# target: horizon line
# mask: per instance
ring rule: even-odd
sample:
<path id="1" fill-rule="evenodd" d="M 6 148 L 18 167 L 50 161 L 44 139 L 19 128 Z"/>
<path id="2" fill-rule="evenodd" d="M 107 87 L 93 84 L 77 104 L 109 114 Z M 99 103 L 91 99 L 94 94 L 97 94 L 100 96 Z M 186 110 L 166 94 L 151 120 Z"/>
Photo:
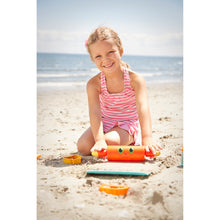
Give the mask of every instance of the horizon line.
<path id="1" fill-rule="evenodd" d="M 169 55 L 150 55 L 134 54 L 124 54 L 121 56 L 138 56 L 153 57 L 174 57 L 179 58 L 177 57 L 182 58 L 183 58 L 183 56 Z M 65 52 L 67 53 L 63 52 L 37 52 L 37 54 L 56 54 L 71 55 L 88 55 L 89 57 L 89 54 L 87 53 L 71 53 Z"/>

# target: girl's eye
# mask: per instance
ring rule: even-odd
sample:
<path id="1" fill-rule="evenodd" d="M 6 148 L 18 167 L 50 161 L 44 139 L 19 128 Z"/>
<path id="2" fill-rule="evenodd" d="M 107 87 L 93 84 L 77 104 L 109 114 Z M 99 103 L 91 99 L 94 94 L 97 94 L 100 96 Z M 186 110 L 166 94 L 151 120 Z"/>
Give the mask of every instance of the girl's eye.
<path id="1" fill-rule="evenodd" d="M 129 149 L 130 154 L 131 153 L 135 152 L 134 151 L 134 150 L 131 146 Z"/>
<path id="2" fill-rule="evenodd" d="M 98 59 L 102 56 L 99 55 L 94 58 L 97 59 Z"/>
<path id="3" fill-rule="evenodd" d="M 109 53 L 114 53 L 114 51 L 110 51 Z"/>
<path id="4" fill-rule="evenodd" d="M 123 152 L 123 148 L 120 147 L 118 150 L 119 153 L 122 153 Z"/>

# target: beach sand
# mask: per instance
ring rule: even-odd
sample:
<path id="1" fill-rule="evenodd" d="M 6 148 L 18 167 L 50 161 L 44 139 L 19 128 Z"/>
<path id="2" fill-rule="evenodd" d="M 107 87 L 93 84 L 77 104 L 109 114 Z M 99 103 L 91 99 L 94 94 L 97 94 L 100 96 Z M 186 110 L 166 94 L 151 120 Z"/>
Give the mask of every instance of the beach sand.
<path id="1" fill-rule="evenodd" d="M 42 90 L 38 91 L 37 104 L 37 153 L 42 155 L 37 161 L 37 220 L 61 219 L 86 220 L 90 219 L 93 220 L 104 219 L 108 220 L 117 219 L 156 219 L 176 220 L 183 219 L 183 168 L 180 167 L 181 161 L 181 148 L 183 144 L 183 88 L 182 83 L 148 84 L 148 93 L 153 129 L 153 137 L 156 142 L 160 143 L 163 148 L 160 156 L 155 159 L 148 159 L 144 162 L 109 162 L 103 159 L 98 159 L 91 156 L 82 156 L 82 163 L 74 165 L 63 163 L 63 156 L 77 154 L 76 142 L 84 130 L 89 127 L 89 122 L 87 98 L 85 89 L 76 89 Z M 139 171 L 152 174 L 147 178 L 127 176 L 89 176 L 85 174 L 87 170 L 103 170 Z M 117 196 L 108 194 L 99 191 L 99 184 L 105 184 L 128 185 L 129 189 L 127 195 Z"/>

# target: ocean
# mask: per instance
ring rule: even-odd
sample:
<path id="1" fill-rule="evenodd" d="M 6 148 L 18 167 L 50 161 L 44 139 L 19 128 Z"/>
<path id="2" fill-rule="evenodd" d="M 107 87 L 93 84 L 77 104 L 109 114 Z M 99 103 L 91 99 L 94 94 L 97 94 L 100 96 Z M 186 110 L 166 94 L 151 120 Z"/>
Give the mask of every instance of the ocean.
<path id="1" fill-rule="evenodd" d="M 90 59 L 89 55 L 83 54 L 66 54 L 44 53 L 37 53 L 37 83 L 38 89 L 45 88 L 49 89 L 64 88 L 85 88 L 86 84 L 88 80 L 99 72 L 100 72 L 94 63 Z M 161 83 L 178 82 L 182 82 L 183 78 L 183 57 L 169 57 L 145 56 L 123 55 L 122 60 L 130 65 L 130 68 L 134 71 L 144 76 L 147 85 L 153 83 Z"/>

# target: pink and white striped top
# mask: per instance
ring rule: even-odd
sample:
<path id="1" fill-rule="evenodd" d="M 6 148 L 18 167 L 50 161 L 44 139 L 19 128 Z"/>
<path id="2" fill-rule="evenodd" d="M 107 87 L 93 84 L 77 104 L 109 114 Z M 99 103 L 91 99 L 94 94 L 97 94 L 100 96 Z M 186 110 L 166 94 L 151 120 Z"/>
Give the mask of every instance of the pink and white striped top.
<path id="1" fill-rule="evenodd" d="M 113 119 L 118 121 L 131 120 L 137 120 L 138 118 L 137 110 L 136 105 L 136 101 L 134 89 L 131 87 L 130 82 L 129 73 L 127 69 L 124 69 L 124 89 L 122 92 L 118 93 L 109 93 L 107 89 L 106 84 L 105 76 L 103 72 L 101 72 L 101 92 L 99 96 L 100 103 L 101 107 L 102 117 L 108 119 Z"/>
<path id="2" fill-rule="evenodd" d="M 128 70 L 125 67 L 124 72 L 124 90 L 119 93 L 109 93 L 107 89 L 106 84 L 105 76 L 103 72 L 101 72 L 101 92 L 99 96 L 100 103 L 102 116 L 103 128 L 104 132 L 109 131 L 112 127 L 118 126 L 128 131 L 130 135 L 134 137 L 134 145 L 140 145 L 141 141 L 141 134 L 136 105 L 136 101 L 134 89 L 130 86 L 130 79 Z"/>

